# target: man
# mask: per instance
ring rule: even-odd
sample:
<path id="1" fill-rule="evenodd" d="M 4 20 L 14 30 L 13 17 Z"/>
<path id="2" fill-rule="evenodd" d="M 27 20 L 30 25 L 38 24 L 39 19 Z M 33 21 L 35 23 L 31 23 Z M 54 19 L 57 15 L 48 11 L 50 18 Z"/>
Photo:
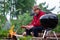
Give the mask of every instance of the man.
<path id="1" fill-rule="evenodd" d="M 38 37 L 38 33 L 40 30 L 40 32 L 44 29 L 40 22 L 40 17 L 45 14 L 45 13 L 38 8 L 34 8 L 33 10 L 35 14 L 32 21 L 29 25 L 25 26 L 21 26 L 24 28 L 26 28 L 26 35 L 31 35 L 31 32 L 33 32 L 35 37 Z"/>

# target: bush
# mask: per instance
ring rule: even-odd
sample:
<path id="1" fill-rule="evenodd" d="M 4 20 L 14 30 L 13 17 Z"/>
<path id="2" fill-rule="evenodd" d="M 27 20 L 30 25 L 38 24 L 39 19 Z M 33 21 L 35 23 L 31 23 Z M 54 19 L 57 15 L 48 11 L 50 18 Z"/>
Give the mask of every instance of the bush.
<path id="1" fill-rule="evenodd" d="M 21 14 L 19 15 L 17 20 L 13 20 L 12 18 L 11 23 L 12 25 L 16 25 L 15 26 L 14 30 L 17 31 L 18 34 L 22 34 L 25 30 L 20 27 L 23 25 L 28 25 L 31 21 L 33 17 L 29 15 L 31 14 L 29 12 L 25 12 L 27 13 Z"/>
<path id="2" fill-rule="evenodd" d="M 56 28 L 53 30 L 59 33 L 60 31 L 60 13 L 58 16 L 58 24 Z"/>
<path id="3" fill-rule="evenodd" d="M 2 38 L 7 37 L 8 33 L 8 31 L 2 30 L 0 30 L 0 38 Z"/>

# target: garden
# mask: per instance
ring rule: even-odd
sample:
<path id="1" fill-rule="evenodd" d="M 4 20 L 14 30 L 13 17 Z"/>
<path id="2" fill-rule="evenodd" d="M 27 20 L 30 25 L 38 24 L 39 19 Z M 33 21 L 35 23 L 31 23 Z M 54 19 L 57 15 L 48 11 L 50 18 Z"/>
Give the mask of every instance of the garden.
<path id="1" fill-rule="evenodd" d="M 16 32 L 17 34 L 22 35 L 24 31 L 25 32 L 25 29 L 23 29 L 21 28 L 22 25 L 28 25 L 32 20 L 33 18 L 32 8 L 34 6 L 34 4 L 36 4 L 36 1 L 35 0 L 2 0 L 2 1 L 0 1 L 0 38 L 1 40 L 5 38 L 8 38 L 9 33 Z M 47 13 L 54 10 L 55 9 L 55 7 L 52 8 L 50 9 L 47 9 L 50 6 L 46 5 L 46 2 L 42 3 L 39 4 L 40 9 Z M 60 33 L 60 14 L 59 14 L 60 12 L 57 12 L 57 15 L 59 20 L 58 21 L 58 24 L 57 27 L 55 29 L 53 29 L 56 33 Z M 26 36 L 19 38 L 19 40 L 29 40 L 29 39 L 31 40 L 30 38 L 33 38 L 31 36 L 26 37 Z M 46 5 L 46 6 L 45 5 Z M 45 6 L 45 7 L 44 6 Z"/>

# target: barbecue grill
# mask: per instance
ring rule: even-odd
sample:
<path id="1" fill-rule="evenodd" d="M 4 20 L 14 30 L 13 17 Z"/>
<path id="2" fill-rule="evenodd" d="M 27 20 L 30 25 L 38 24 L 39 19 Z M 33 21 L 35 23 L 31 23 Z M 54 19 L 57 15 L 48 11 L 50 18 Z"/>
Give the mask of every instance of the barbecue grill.
<path id="1" fill-rule="evenodd" d="M 58 16 L 55 14 L 46 14 L 40 17 L 40 19 L 41 25 L 45 27 L 47 29 L 53 29 L 57 27 L 58 21 Z"/>
<path id="2" fill-rule="evenodd" d="M 56 33 L 55 33 L 55 31 L 51 31 L 53 29 L 57 27 L 57 24 L 58 24 L 58 16 L 56 14 L 46 14 L 40 17 L 40 21 L 42 26 L 45 28 L 44 33 L 42 38 L 44 38 L 45 37 L 45 35 L 48 35 L 48 33 L 53 32 L 54 36 L 56 37 L 57 40 L 58 40 Z M 49 32 L 50 31 L 50 32 Z"/>

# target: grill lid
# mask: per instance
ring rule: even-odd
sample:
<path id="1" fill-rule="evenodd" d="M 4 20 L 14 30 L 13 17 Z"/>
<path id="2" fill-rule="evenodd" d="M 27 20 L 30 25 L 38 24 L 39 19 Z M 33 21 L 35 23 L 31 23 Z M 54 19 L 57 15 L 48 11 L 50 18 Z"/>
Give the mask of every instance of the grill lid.
<path id="1" fill-rule="evenodd" d="M 49 28 L 53 29 L 57 26 L 58 22 L 58 18 L 56 14 L 46 14 L 40 17 L 40 19 L 41 25 L 45 27 L 43 28 Z"/>

